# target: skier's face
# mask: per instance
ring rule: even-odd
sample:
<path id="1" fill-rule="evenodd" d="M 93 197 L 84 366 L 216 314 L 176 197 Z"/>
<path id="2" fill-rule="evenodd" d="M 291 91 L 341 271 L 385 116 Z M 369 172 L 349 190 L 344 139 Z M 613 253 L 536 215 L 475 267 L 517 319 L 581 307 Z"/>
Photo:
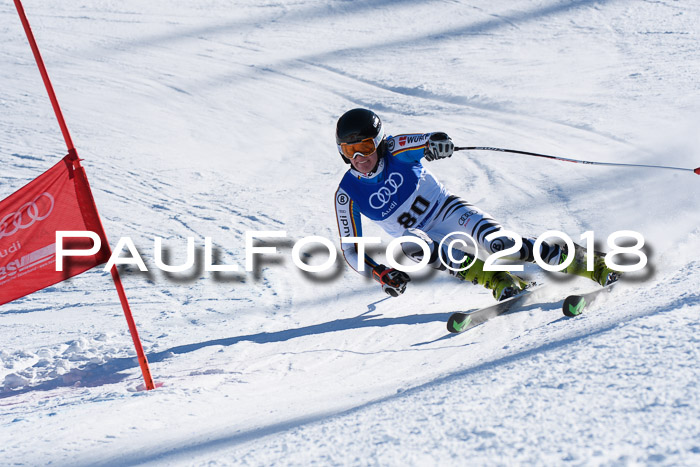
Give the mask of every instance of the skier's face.
<path id="1" fill-rule="evenodd" d="M 375 167 L 377 163 L 378 159 L 378 155 L 376 150 L 367 157 L 361 156 L 357 156 L 353 159 L 351 159 L 351 163 L 353 167 L 358 171 L 365 174 L 371 172 Z"/>

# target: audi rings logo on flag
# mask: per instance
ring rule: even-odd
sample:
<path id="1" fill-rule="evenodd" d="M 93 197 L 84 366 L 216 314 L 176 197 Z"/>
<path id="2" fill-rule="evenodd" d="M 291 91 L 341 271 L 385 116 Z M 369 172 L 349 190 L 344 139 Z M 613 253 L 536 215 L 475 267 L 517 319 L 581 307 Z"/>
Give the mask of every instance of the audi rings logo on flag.
<path id="1" fill-rule="evenodd" d="M 36 222 L 46 219 L 51 213 L 54 207 L 54 198 L 49 192 L 44 192 L 32 201 L 26 203 L 18 210 L 3 217 L 0 221 L 0 239 L 12 236 L 21 229 L 26 229 L 32 226 Z"/>
<path id="2" fill-rule="evenodd" d="M 399 188 L 403 183 L 404 179 L 400 173 L 395 172 L 390 175 L 381 188 L 370 196 L 369 199 L 370 206 L 375 209 L 380 209 L 386 205 L 390 200 L 392 195 L 396 194 Z"/>

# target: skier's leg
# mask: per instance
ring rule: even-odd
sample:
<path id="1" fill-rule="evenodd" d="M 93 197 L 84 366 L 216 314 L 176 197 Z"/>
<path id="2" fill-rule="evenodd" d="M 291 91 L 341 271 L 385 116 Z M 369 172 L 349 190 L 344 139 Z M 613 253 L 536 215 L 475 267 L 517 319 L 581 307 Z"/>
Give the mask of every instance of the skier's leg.
<path id="1" fill-rule="evenodd" d="M 465 233 L 474 239 L 487 255 L 509 248 L 516 244 L 512 237 L 506 236 L 496 237 L 489 241 L 486 237 L 503 229 L 501 225 L 485 212 L 455 196 L 449 196 L 425 230 L 432 236 L 445 236 L 456 232 Z M 539 256 L 544 262 L 550 265 L 561 265 L 569 255 L 573 254 L 574 258 L 569 266 L 561 272 L 589 278 L 602 285 L 606 285 L 619 279 L 620 273 L 607 267 L 602 254 L 594 252 L 594 268 L 591 272 L 587 268 L 586 257 L 587 253 L 584 247 L 576 244 L 573 252 L 568 252 L 566 246 L 562 247 L 557 244 L 544 241 L 540 245 Z M 535 262 L 534 253 L 535 238 L 521 237 L 522 245 L 517 255 L 505 258 L 530 262 Z"/>
<path id="2" fill-rule="evenodd" d="M 586 249 L 578 244 L 574 243 L 574 251 L 569 253 L 567 245 L 563 247 L 561 263 L 565 262 L 568 257 L 573 255 L 572 261 L 562 272 L 588 278 L 604 286 L 608 285 L 618 280 L 622 273 L 614 270 L 610 268 L 606 265 L 604 255 L 598 252 L 593 251 L 593 270 L 587 270 L 587 259 L 588 253 Z"/>
<path id="3" fill-rule="evenodd" d="M 405 231 L 404 236 L 414 236 L 424 241 L 428 246 L 430 257 L 427 264 L 432 268 L 447 272 L 461 280 L 481 285 L 492 290 L 494 297 L 499 301 L 514 295 L 521 291 L 526 285 L 525 281 L 505 271 L 485 271 L 483 261 L 471 254 L 458 249 L 449 250 L 449 244 L 439 244 L 422 231 L 415 229 Z M 424 258 L 424 252 L 421 246 L 413 242 L 403 242 L 402 247 L 404 254 L 414 261 L 421 262 Z"/>
<path id="4" fill-rule="evenodd" d="M 453 250 L 452 255 L 452 260 L 448 255 L 447 249 L 444 245 L 441 249 L 438 243 L 433 240 L 423 231 L 416 229 L 410 229 L 404 232 L 404 236 L 408 236 L 415 237 L 423 241 L 428 245 L 430 253 L 430 257 L 427 264 L 432 268 L 442 271 L 446 271 L 453 276 L 457 275 L 454 270 L 459 269 L 464 262 L 469 258 L 474 256 L 460 250 Z M 424 252 L 419 244 L 411 242 L 405 242 L 401 244 L 403 252 L 407 257 L 416 262 L 421 262 L 424 257 Z"/>
<path id="5" fill-rule="evenodd" d="M 491 234 L 503 230 L 502 226 L 491 216 L 477 207 L 468 203 L 457 196 L 451 195 L 445 201 L 425 229 L 431 237 L 443 238 L 449 235 L 466 234 L 475 240 L 480 248 L 484 250 L 486 256 L 512 247 L 516 244 L 515 239 L 509 236 L 502 236 L 489 240 L 485 238 Z M 562 251 L 558 244 L 542 242 L 540 248 L 540 257 L 547 263 L 553 265 L 559 265 Z M 535 238 L 521 237 L 521 249 L 514 255 L 505 258 L 510 259 L 531 262 L 535 262 L 533 251 L 534 251 Z"/>

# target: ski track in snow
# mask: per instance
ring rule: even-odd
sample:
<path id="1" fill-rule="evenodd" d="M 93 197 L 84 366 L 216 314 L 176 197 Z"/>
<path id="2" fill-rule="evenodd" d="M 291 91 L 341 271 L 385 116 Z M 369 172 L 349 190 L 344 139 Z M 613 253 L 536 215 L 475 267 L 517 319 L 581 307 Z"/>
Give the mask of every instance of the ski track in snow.
<path id="1" fill-rule="evenodd" d="M 555 228 L 577 239 L 591 229 L 600 247 L 614 230 L 636 230 L 644 235 L 649 266 L 577 319 L 565 319 L 559 310 L 566 291 L 590 289 L 591 284 L 524 268 L 530 279 L 552 283 L 545 299 L 459 335 L 447 335 L 444 324 L 452 310 L 475 310 L 493 302 L 487 291 L 427 272 L 418 274 L 405 295 L 393 300 L 340 263 L 320 277 L 301 273 L 290 260 L 293 242 L 310 234 L 336 239 L 332 197 L 345 169 L 333 142 L 334 121 L 348 108 L 363 106 L 379 112 L 390 134 L 445 130 L 458 145 L 503 147 L 588 160 L 697 167 L 700 117 L 700 7 L 690 2 L 598 0 L 478 3 L 410 0 L 277 2 L 111 2 L 92 0 L 62 4 L 25 0 L 24 4 L 113 246 L 122 235 L 131 237 L 151 271 L 121 268 L 126 290 L 159 390 L 144 392 L 133 345 L 109 275 L 100 268 L 0 307 L 0 465 L 367 465 L 640 465 L 700 465 L 700 261 L 700 185 L 692 174 L 634 169 L 611 169 L 495 153 L 462 153 L 427 166 L 449 189 L 488 212 L 510 230 L 534 237 Z M 0 2 L 0 160 L 0 197 L 5 198 L 57 162 L 65 147 L 12 2 Z M 244 268 L 246 231 L 285 231 L 288 238 L 261 242 L 281 252 L 258 261 L 255 272 L 205 273 L 202 266 L 204 236 L 213 239 L 216 261 Z M 162 237 L 168 264 L 182 264 L 187 237 L 195 238 L 197 267 L 171 275 L 154 269 L 153 237 Z M 389 238 L 368 222 L 364 234 Z M 305 260 L 322 262 L 325 256 L 312 250 Z"/>

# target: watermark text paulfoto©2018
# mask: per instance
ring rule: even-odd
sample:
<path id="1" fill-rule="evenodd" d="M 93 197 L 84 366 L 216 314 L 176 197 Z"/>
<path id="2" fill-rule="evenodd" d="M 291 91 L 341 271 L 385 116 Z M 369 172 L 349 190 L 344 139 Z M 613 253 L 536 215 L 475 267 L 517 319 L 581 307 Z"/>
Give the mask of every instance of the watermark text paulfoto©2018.
<path id="1" fill-rule="evenodd" d="M 607 242 L 610 251 L 604 256 L 608 267 L 623 272 L 639 271 L 646 266 L 648 259 L 642 249 L 645 240 L 640 233 L 629 230 L 621 230 L 608 235 Z M 333 268 L 339 254 L 334 243 L 322 236 L 307 236 L 295 242 L 290 255 L 295 266 L 306 272 L 319 273 Z M 407 235 L 392 240 L 386 247 L 386 260 L 390 266 L 404 272 L 416 272 L 427 266 L 431 256 L 429 244 L 419 236 Z M 56 231 L 56 271 L 62 271 L 65 258 L 95 255 L 101 249 L 101 239 L 96 233 L 89 231 Z M 512 254 L 515 258 L 522 246 L 522 237 L 510 231 L 500 230 L 485 237 L 488 242 L 500 237 L 507 237 L 515 241 L 512 246 L 488 256 L 483 269 L 493 271 L 523 271 L 522 264 L 497 264 L 498 259 L 508 259 Z M 245 236 L 245 271 L 250 272 L 254 270 L 254 259 L 255 255 L 278 254 L 277 247 L 254 245 L 255 240 L 288 238 L 286 231 L 246 231 Z M 121 237 L 104 268 L 108 272 L 114 265 L 135 265 L 142 271 L 149 271 L 141 255 L 130 237 Z M 157 268 L 166 272 L 183 272 L 193 267 L 195 262 L 195 237 L 187 237 L 186 261 L 179 265 L 166 265 L 163 260 L 161 237 L 154 237 L 154 261 Z M 574 258 L 571 254 L 560 265 L 548 265 L 539 254 L 541 242 L 556 237 L 568 245 L 568 251 L 574 251 L 574 243 L 568 235 L 560 231 L 550 230 L 542 234 L 535 242 L 534 257 L 537 264 L 547 271 L 561 271 L 570 265 Z M 468 251 L 473 254 L 478 253 L 478 245 L 474 239 L 462 232 L 454 232 L 442 238 L 439 247 L 447 246 L 448 257 L 454 261 L 454 250 Z M 240 272 L 239 266 L 235 264 L 213 264 L 213 246 L 211 237 L 204 237 L 204 264 L 206 272 Z M 396 259 L 396 251 L 404 243 L 414 243 L 423 250 L 423 257 L 418 263 L 408 265 L 400 264 Z M 326 261 L 318 265 L 308 265 L 301 260 L 302 251 L 312 245 L 325 247 L 328 253 Z M 363 259 L 366 245 L 382 243 L 380 237 L 341 237 L 341 243 L 356 243 L 358 256 Z M 588 271 L 594 270 L 594 231 L 588 231 L 580 236 L 588 252 L 586 259 Z M 69 249 L 64 247 L 64 238 L 90 238 L 94 245 L 87 249 Z M 619 264 L 614 257 L 619 255 L 633 255 L 639 259 L 635 264 Z M 631 246 L 622 246 L 617 243 L 622 239 L 633 239 L 636 243 Z M 125 247 L 131 256 L 120 256 Z M 364 271 L 364 262 L 360 261 L 357 268 Z M 456 270 L 441 259 L 446 267 Z"/>

